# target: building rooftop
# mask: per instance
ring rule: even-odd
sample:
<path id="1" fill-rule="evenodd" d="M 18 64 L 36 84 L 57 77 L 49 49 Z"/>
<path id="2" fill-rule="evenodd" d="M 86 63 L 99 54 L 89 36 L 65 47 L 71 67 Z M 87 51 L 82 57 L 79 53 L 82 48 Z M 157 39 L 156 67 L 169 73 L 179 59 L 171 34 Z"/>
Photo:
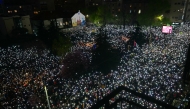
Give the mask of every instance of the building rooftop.
<path id="1" fill-rule="evenodd" d="M 45 12 L 41 12 L 37 15 L 31 18 L 31 19 L 36 20 L 48 20 L 58 18 L 70 18 L 77 12 L 65 12 L 51 11 L 43 11 Z"/>

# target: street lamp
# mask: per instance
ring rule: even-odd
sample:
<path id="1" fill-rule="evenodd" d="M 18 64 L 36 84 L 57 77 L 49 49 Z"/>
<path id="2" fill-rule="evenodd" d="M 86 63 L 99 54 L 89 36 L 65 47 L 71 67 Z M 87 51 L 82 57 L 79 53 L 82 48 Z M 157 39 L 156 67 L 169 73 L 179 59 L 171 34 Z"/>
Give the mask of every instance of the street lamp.
<path id="1" fill-rule="evenodd" d="M 87 13 L 86 18 L 86 25 L 88 22 L 89 15 Z"/>

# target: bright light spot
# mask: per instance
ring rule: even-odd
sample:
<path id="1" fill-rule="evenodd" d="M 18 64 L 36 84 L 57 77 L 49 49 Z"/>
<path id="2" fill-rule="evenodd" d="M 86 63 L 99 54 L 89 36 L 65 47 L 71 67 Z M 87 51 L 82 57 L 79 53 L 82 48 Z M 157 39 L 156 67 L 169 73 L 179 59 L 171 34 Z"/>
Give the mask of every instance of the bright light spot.
<path id="1" fill-rule="evenodd" d="M 158 16 L 156 18 L 161 21 L 162 21 L 164 16 L 162 15 Z"/>
<path id="2" fill-rule="evenodd" d="M 142 13 L 141 12 L 141 10 L 139 8 L 138 14 Z"/>

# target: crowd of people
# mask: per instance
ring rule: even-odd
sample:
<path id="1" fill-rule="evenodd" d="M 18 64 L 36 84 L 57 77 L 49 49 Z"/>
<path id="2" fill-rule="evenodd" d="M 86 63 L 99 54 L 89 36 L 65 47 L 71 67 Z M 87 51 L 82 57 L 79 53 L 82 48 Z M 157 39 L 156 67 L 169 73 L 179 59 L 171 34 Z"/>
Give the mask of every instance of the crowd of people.
<path id="1" fill-rule="evenodd" d="M 114 25 L 108 25 L 103 28 L 103 30 L 110 38 L 110 43 L 115 47 L 121 50 L 123 55 L 117 70 L 113 71 L 106 75 L 104 75 L 100 72 L 94 71 L 84 75 L 77 79 L 60 77 L 59 75 L 63 66 L 59 61 L 63 58 L 51 54 L 49 50 L 46 49 L 42 50 L 35 47 L 24 49 L 21 48 L 17 45 L 5 48 L 0 48 L 0 92 L 0 108 L 11 109 L 17 108 L 20 109 L 48 109 L 48 104 L 44 87 L 47 87 L 48 98 L 52 109 L 88 109 L 99 100 L 110 93 L 119 86 L 125 86 L 133 90 L 155 98 L 156 99 L 175 106 L 177 107 L 184 108 L 186 103 L 189 101 L 189 90 L 184 87 L 182 83 L 182 75 L 183 73 L 187 50 L 189 45 L 189 36 L 187 32 L 188 25 L 184 25 L 175 29 L 172 34 L 163 34 L 161 31 L 161 27 L 141 27 L 142 31 L 145 35 L 145 38 L 150 38 L 151 33 L 151 43 L 146 43 L 140 48 L 136 43 L 131 50 L 125 46 L 126 42 L 122 40 L 122 36 L 127 37 L 130 31 L 135 31 L 135 26 L 129 26 L 124 29 L 121 29 Z M 84 28 L 79 30 L 72 31 L 71 38 L 75 38 L 71 41 L 76 45 L 72 47 L 72 51 L 79 49 L 90 49 L 82 44 L 85 43 L 94 41 L 96 33 L 85 32 Z M 127 92 L 123 91 L 114 98 L 109 101 L 112 102 L 118 98 L 123 97 L 149 108 L 156 108 L 160 106 L 133 95 Z M 126 108 L 130 105 L 126 103 L 122 103 L 123 108 Z"/>

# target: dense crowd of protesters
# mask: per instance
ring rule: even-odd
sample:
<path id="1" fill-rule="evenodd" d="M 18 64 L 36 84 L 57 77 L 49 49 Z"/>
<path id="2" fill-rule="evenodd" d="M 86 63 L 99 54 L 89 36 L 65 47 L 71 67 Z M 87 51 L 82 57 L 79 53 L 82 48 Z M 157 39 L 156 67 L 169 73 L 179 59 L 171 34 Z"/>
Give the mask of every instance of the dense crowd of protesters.
<path id="1" fill-rule="evenodd" d="M 189 42 L 189 37 L 186 30 L 188 25 L 184 25 L 183 27 L 179 27 L 171 34 L 166 35 L 161 32 L 161 27 L 141 27 L 146 38 L 150 38 L 151 33 L 151 39 L 153 39 L 151 43 L 145 43 L 141 48 L 135 43 L 132 50 L 125 46 L 126 42 L 122 40 L 122 36 L 127 37 L 130 31 L 135 31 L 135 26 L 129 26 L 125 29 L 121 29 L 114 25 L 107 25 L 103 30 L 111 39 L 109 40 L 113 47 L 120 49 L 123 54 L 117 71 L 112 70 L 108 75 L 104 75 L 100 72 L 93 71 L 80 77 L 79 79 L 66 78 L 61 78 L 59 75 L 63 66 L 60 62 L 61 58 L 51 54 L 49 50 L 42 50 L 34 47 L 26 49 L 22 49 L 18 46 L 13 46 L 5 48 L 0 48 L 0 92 L 0 98 L 1 108 L 10 109 L 18 108 L 21 109 L 48 109 L 44 87 L 46 86 L 48 90 L 48 93 L 51 109 L 85 109 L 89 108 L 94 104 L 119 86 L 123 85 L 131 89 L 143 94 L 154 97 L 158 100 L 171 104 L 177 107 L 184 107 L 189 100 L 189 90 L 183 88 L 181 80 Z M 72 47 L 72 51 L 79 49 L 89 49 L 90 47 L 83 46 L 85 43 L 94 41 L 95 35 L 90 33 L 90 28 L 87 33 L 85 28 L 78 30 L 72 31 L 71 37 L 75 46 Z M 155 108 L 159 106 L 146 101 L 138 97 L 124 91 L 109 101 L 111 102 L 120 97 L 124 97 L 150 108 Z M 129 106 L 127 103 L 122 103 L 123 107 L 125 108 Z"/>

